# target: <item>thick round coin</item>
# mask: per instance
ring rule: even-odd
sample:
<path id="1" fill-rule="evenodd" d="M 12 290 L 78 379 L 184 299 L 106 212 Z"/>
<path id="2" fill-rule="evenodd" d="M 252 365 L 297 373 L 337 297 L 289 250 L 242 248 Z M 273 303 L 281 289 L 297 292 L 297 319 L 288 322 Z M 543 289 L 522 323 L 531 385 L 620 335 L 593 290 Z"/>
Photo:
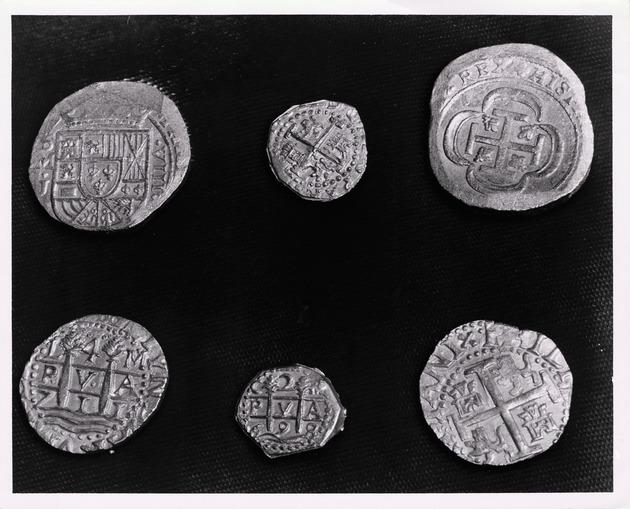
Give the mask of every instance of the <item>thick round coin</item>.
<path id="1" fill-rule="evenodd" d="M 343 428 L 346 413 L 330 381 L 317 369 L 297 364 L 292 366 L 272 369 L 261 372 L 249 383 L 239 401 L 236 412 L 236 419 L 242 428 L 261 448 L 268 457 L 272 458 L 322 447 Z"/>
<path id="2" fill-rule="evenodd" d="M 490 321 L 480 320 L 456 328 L 440 341 L 424 369 L 420 379 L 420 392 L 421 406 L 426 420 L 441 441 L 463 459 L 477 464 L 506 465 L 529 458 L 546 450 L 558 440 L 568 420 L 572 388 L 572 375 L 562 354 L 552 340 L 540 333 Z"/>
<path id="3" fill-rule="evenodd" d="M 432 168 L 439 182 L 448 192 L 469 205 L 483 208 L 518 211 L 538 208 L 572 195 L 584 182 L 589 171 L 593 154 L 593 133 L 585 102 L 584 87 L 573 71 L 559 58 L 544 48 L 528 44 L 504 44 L 480 49 L 467 53 L 450 63 L 440 74 L 433 89 L 431 101 L 430 156 Z"/>
<path id="4" fill-rule="evenodd" d="M 62 326 L 35 350 L 24 370 L 20 385 L 21 398 L 31 425 L 46 442 L 57 448 L 74 453 L 84 453 L 108 449 L 128 438 L 144 424 L 161 402 L 168 379 L 167 365 L 160 345 L 145 328 L 127 319 L 106 315 L 89 315 Z"/>
<path id="5" fill-rule="evenodd" d="M 168 199 L 181 183 L 186 173 L 190 157 L 189 139 L 185 124 L 175 104 L 154 87 L 138 82 L 101 82 L 86 87 L 68 97 L 55 106 L 45 119 L 34 144 L 29 172 L 31 183 L 40 202 L 52 217 L 66 224 L 82 230 L 108 231 L 126 229 L 142 222 Z"/>
<path id="6" fill-rule="evenodd" d="M 277 179 L 303 198 L 318 201 L 330 201 L 346 194 L 355 186 L 365 171 L 367 162 L 367 150 L 363 125 L 356 109 L 344 103 L 322 100 L 315 102 L 293 106 L 273 121 L 270 129 L 267 150 L 272 170 Z"/>

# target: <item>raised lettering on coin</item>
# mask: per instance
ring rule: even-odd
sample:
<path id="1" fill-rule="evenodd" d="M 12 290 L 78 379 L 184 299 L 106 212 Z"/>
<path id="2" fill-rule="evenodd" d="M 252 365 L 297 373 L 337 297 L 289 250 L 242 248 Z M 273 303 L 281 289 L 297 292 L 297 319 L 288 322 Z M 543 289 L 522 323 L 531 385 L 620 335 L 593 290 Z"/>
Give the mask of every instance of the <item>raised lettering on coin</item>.
<path id="1" fill-rule="evenodd" d="M 165 202 L 181 183 L 186 173 L 190 156 L 189 140 L 185 124 L 174 103 L 153 87 L 142 83 L 126 82 L 103 82 L 91 85 L 69 96 L 54 107 L 43 123 L 33 148 L 29 173 L 31 182 L 38 199 L 52 217 L 78 229 L 104 231 L 125 229 L 140 223 Z"/>
<path id="2" fill-rule="evenodd" d="M 539 333 L 489 321 L 480 320 L 459 327 L 450 332 L 437 346 L 424 369 L 420 379 L 421 406 L 426 420 L 441 441 L 462 458 L 477 464 L 506 465 L 529 458 L 546 450 L 558 440 L 568 420 L 572 388 L 572 375 L 561 352 L 551 339 Z"/>
<path id="3" fill-rule="evenodd" d="M 441 185 L 452 194 L 469 205 L 500 210 L 525 210 L 541 207 L 574 193 L 584 181 L 589 171 L 593 152 L 592 126 L 587 112 L 583 85 L 570 68 L 556 56 L 544 48 L 527 44 L 505 44 L 476 50 L 459 57 L 444 69 L 437 80 L 432 93 L 431 108 L 430 152 L 432 168 Z"/>
<path id="4" fill-rule="evenodd" d="M 261 448 L 266 455 L 272 458 L 322 447 L 336 434 L 342 430 L 346 412 L 340 403 L 338 395 L 330 382 L 320 370 L 300 365 L 296 365 L 283 368 L 276 368 L 259 373 L 249 384 L 242 395 L 237 408 L 236 419 L 242 428 Z"/>
<path id="5" fill-rule="evenodd" d="M 267 150 L 272 170 L 277 179 L 303 198 L 318 201 L 329 201 L 344 195 L 355 186 L 365 171 L 367 162 L 367 150 L 363 125 L 356 109 L 344 103 L 322 100 L 294 106 L 274 120 L 270 129 Z"/>
<path id="6" fill-rule="evenodd" d="M 21 398 L 31 425 L 44 440 L 54 447 L 73 453 L 87 453 L 111 448 L 129 437 L 142 426 L 156 409 L 162 398 L 168 379 L 167 365 L 161 347 L 149 332 L 138 324 L 123 318 L 106 315 L 89 315 L 71 322 L 61 327 L 35 350 L 24 370 L 20 385 Z"/>

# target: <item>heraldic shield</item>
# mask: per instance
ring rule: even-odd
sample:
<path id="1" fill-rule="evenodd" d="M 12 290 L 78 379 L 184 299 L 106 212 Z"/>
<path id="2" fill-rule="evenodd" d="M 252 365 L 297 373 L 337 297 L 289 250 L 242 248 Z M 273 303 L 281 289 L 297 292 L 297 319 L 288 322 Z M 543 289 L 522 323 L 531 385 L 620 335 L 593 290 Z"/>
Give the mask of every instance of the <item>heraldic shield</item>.
<path id="1" fill-rule="evenodd" d="M 452 117 L 446 129 L 443 145 L 446 156 L 455 164 L 467 167 L 466 178 L 471 187 L 482 194 L 497 191 L 522 191 L 530 179 L 548 179 L 553 188 L 562 181 L 552 177 L 561 166 L 564 142 L 553 125 L 541 123 L 543 108 L 541 102 L 532 94 L 524 90 L 504 86 L 489 92 L 483 99 L 480 111 L 468 110 L 460 111 Z"/>
<path id="2" fill-rule="evenodd" d="M 56 133 L 55 175 L 53 181 L 53 207 L 56 214 L 71 222 L 90 227 L 105 227 L 117 224 L 130 215 L 135 207 L 146 198 L 150 139 L 149 129 L 118 128 L 103 128 L 105 129 L 63 130 Z"/>
<path id="3" fill-rule="evenodd" d="M 53 218 L 76 229 L 94 231 L 110 231 L 127 229 L 141 223 L 162 206 L 184 180 L 190 158 L 190 148 L 186 126 L 175 104 L 154 87 L 140 82 L 96 82 L 67 97 L 56 105 L 47 116 L 34 143 L 29 170 L 29 178 L 39 201 Z"/>

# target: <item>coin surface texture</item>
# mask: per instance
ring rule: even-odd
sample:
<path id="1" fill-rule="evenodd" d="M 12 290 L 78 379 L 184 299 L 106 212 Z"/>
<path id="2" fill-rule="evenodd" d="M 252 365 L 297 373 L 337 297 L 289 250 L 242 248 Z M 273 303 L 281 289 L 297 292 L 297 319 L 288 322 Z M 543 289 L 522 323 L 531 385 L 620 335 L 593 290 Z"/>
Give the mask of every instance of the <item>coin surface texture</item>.
<path id="1" fill-rule="evenodd" d="M 540 333 L 490 321 L 480 320 L 455 328 L 440 342 L 431 356 L 420 377 L 420 392 L 421 406 L 426 420 L 441 441 L 463 459 L 479 464 L 506 465 L 529 458 L 546 450 L 558 440 L 568 420 L 572 388 L 572 375 L 562 354 L 552 340 Z"/>
<path id="2" fill-rule="evenodd" d="M 109 231 L 129 228 L 143 221 L 166 201 L 181 183 L 186 173 L 190 157 L 190 148 L 186 126 L 175 104 L 152 85 L 134 82 L 99 82 L 82 89 L 59 102 L 47 116 L 34 143 L 29 171 L 30 180 L 39 201 L 53 218 L 76 228 L 84 230 Z"/>
<path id="3" fill-rule="evenodd" d="M 293 106 L 273 121 L 269 134 L 267 151 L 271 166 L 276 178 L 303 198 L 316 201 L 330 201 L 346 194 L 355 186 L 365 171 L 367 162 L 367 151 L 363 124 L 356 109 L 344 103 L 322 100 L 315 102 Z"/>
<path id="4" fill-rule="evenodd" d="M 506 44 L 478 49 L 463 55 L 452 62 L 441 72 L 434 86 L 431 99 L 430 156 L 433 170 L 439 182 L 448 192 L 469 205 L 489 209 L 518 211 L 538 208 L 572 195 L 582 184 L 588 175 L 593 153 L 593 132 L 585 101 L 584 87 L 573 71 L 553 53 L 541 47 L 528 44 Z"/>
<path id="5" fill-rule="evenodd" d="M 239 401 L 235 418 L 242 428 L 261 448 L 268 457 L 272 458 L 322 447 L 343 428 L 346 413 L 330 381 L 317 369 L 297 364 L 292 366 L 272 369 L 261 372 L 248 384 Z"/>
<path id="6" fill-rule="evenodd" d="M 142 426 L 156 409 L 162 399 L 168 379 L 167 365 L 161 348 L 155 339 L 145 328 L 127 319 L 106 315 L 89 315 L 62 326 L 36 348 L 25 368 L 20 383 L 20 393 L 30 424 L 45 441 L 56 448 L 75 453 L 84 453 L 108 449 L 128 438 Z"/>

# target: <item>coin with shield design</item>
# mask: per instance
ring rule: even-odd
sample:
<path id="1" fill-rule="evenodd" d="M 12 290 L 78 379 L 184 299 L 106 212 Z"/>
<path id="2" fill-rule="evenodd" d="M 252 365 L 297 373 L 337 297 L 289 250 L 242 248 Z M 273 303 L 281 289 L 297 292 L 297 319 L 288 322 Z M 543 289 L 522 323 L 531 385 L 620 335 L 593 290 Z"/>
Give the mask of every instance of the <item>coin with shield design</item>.
<path id="1" fill-rule="evenodd" d="M 431 98 L 430 157 L 432 169 L 443 188 L 466 204 L 482 208 L 509 211 L 520 211 L 540 208 L 569 197 L 575 193 L 584 182 L 589 172 L 593 155 L 593 128 L 587 111 L 584 86 L 568 65 L 547 49 L 529 44 L 506 44 L 474 50 L 455 59 L 440 74 L 434 86 Z"/>
<path id="2" fill-rule="evenodd" d="M 184 179 L 190 158 L 189 138 L 185 124 L 175 104 L 155 87 L 139 82 L 99 82 L 86 87 L 65 98 L 52 109 L 42 125 L 33 147 L 29 171 L 30 181 L 39 202 L 54 219 L 81 230 L 108 231 L 127 229 L 144 221 L 167 201 Z"/>
<path id="3" fill-rule="evenodd" d="M 558 441 L 568 421 L 572 390 L 572 374 L 561 351 L 552 340 L 543 334 L 492 321 L 478 320 L 456 328 L 440 341 L 420 376 L 420 395 L 422 411 L 427 422 L 440 440 L 461 458 L 476 464 L 507 465 L 530 458 L 545 451 Z"/>
<path id="4" fill-rule="evenodd" d="M 168 370 L 163 351 L 154 337 L 143 327 L 128 319 L 107 315 L 90 315 L 72 321 L 59 328 L 35 350 L 25 367 L 19 386 L 21 398 L 30 424 L 47 443 L 61 450 L 80 454 L 110 449 L 133 435 L 153 414 L 162 400 L 168 380 Z"/>
<path id="5" fill-rule="evenodd" d="M 269 369 L 258 373 L 246 387 L 237 405 L 236 419 L 245 433 L 253 439 L 268 457 L 273 458 L 315 449 L 323 447 L 330 439 L 343 429 L 346 411 L 330 381 L 320 370 L 297 364 L 292 366 Z"/>

